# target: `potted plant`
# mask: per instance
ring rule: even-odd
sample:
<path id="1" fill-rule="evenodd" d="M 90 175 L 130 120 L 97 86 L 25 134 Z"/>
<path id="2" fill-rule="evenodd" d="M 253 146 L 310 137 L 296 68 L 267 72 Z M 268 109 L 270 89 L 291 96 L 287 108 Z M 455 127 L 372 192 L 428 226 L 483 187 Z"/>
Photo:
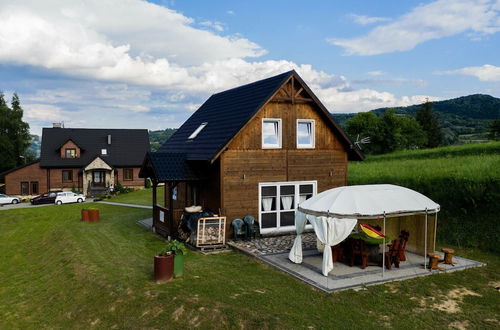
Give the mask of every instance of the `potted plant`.
<path id="1" fill-rule="evenodd" d="M 183 243 L 176 240 L 172 240 L 172 241 L 167 242 L 166 251 L 170 251 L 173 253 L 174 257 L 174 277 L 180 277 L 183 275 L 184 265 L 184 257 L 187 253 L 187 249 Z"/>
<path id="2" fill-rule="evenodd" d="M 173 260 L 174 256 L 172 251 L 165 251 L 154 256 L 154 278 L 156 282 L 162 282 L 171 280 L 173 276 Z"/>

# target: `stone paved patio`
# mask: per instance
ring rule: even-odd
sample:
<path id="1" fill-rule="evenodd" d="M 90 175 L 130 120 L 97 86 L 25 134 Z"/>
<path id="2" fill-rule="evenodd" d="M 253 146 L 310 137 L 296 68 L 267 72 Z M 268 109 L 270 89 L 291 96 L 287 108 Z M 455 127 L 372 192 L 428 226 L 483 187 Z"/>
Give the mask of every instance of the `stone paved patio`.
<path id="1" fill-rule="evenodd" d="M 269 237 L 264 237 L 247 241 L 240 240 L 234 241 L 229 241 L 228 245 L 232 246 L 238 249 L 253 255 L 265 255 L 272 254 L 289 252 L 296 236 L 294 233 L 290 235 L 286 235 Z M 303 249 L 309 249 L 316 248 L 316 237 L 313 232 L 303 233 L 302 237 Z"/>
<path id="2" fill-rule="evenodd" d="M 295 235 L 287 235 L 261 238 L 248 241 L 229 241 L 228 245 L 254 257 L 319 289 L 329 293 L 339 290 L 353 289 L 371 285 L 429 275 L 456 271 L 485 265 L 482 263 L 456 256 L 454 258 L 455 266 L 440 264 L 441 270 L 430 271 L 423 268 L 423 257 L 407 251 L 407 261 L 401 263 L 400 268 L 387 269 L 382 276 L 382 267 L 370 265 L 364 270 L 357 266 L 352 267 L 340 262 L 334 263 L 334 268 L 328 276 L 323 276 L 321 272 L 322 254 L 316 250 L 316 235 L 312 232 L 303 234 L 303 264 L 295 264 L 288 259 L 288 254 L 293 244 Z"/>

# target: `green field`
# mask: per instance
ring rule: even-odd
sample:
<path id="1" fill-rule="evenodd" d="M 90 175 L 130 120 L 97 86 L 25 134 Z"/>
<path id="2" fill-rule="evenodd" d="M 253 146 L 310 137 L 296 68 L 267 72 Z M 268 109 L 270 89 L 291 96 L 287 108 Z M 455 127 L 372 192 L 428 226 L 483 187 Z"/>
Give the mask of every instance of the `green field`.
<path id="1" fill-rule="evenodd" d="M 152 256 L 163 248 L 163 240 L 137 225 L 136 221 L 150 216 L 150 211 L 102 204 L 90 204 L 100 209 L 102 221 L 97 223 L 81 223 L 79 213 L 82 205 L 68 205 L 0 211 L 0 329 L 25 328 L 102 328 L 195 328 L 298 329 L 365 328 L 370 329 L 394 327 L 415 329 L 457 327 L 494 328 L 500 326 L 500 296 L 498 292 L 500 265 L 499 256 L 472 249 L 456 251 L 459 255 L 488 263 L 488 266 L 449 274 L 441 274 L 371 287 L 358 292 L 352 290 L 331 294 L 321 293 L 310 286 L 238 252 L 205 255 L 191 251 L 186 258 L 185 277 L 162 284 L 152 283 Z"/>
<path id="2" fill-rule="evenodd" d="M 424 150 L 400 152 L 384 155 L 369 157 L 363 162 L 350 162 L 349 167 L 349 185 L 362 184 L 390 183 L 404 186 L 418 191 L 426 195 L 441 205 L 438 223 L 438 237 L 440 241 L 464 247 L 473 247 L 500 252 L 500 223 L 499 219 L 500 209 L 500 141 L 483 144 L 473 144 L 456 147 L 448 147 Z"/>
<path id="3" fill-rule="evenodd" d="M 113 196 L 109 201 L 120 203 L 128 203 L 141 205 L 145 205 L 152 206 L 152 188 L 146 188 L 148 189 L 143 189 L 128 193 L 125 193 Z M 163 185 L 157 189 L 157 195 L 158 193 L 157 199 L 160 204 L 163 204 L 164 192 Z"/>

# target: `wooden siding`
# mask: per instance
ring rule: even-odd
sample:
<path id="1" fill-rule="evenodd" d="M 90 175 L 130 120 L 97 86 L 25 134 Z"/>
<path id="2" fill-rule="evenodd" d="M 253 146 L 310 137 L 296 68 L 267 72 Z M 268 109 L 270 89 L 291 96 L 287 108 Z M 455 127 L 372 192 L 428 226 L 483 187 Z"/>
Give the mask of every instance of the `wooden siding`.
<path id="1" fill-rule="evenodd" d="M 338 138 L 326 122 L 318 107 L 304 92 L 299 86 L 292 87 L 290 81 L 283 89 L 250 120 L 231 142 L 221 156 L 221 198 L 222 214 L 228 218 L 228 224 L 235 218 L 241 218 L 248 214 L 258 218 L 258 186 L 260 182 L 316 181 L 318 193 L 325 190 L 347 184 L 347 154 Z M 281 118 L 282 126 L 282 149 L 262 149 L 262 122 L 263 118 Z M 297 149 L 297 119 L 313 119 L 315 123 L 315 149 Z M 300 98 L 298 103 L 290 98 L 292 94 Z"/>

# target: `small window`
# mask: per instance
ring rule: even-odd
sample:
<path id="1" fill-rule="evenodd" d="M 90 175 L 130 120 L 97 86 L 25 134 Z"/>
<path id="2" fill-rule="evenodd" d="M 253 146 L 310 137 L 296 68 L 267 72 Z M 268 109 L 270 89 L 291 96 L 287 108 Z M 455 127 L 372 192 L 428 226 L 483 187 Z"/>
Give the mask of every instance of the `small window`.
<path id="1" fill-rule="evenodd" d="M 31 194 L 33 195 L 37 195 L 39 192 L 38 186 L 38 182 L 36 181 L 34 181 L 30 183 L 31 187 Z"/>
<path id="2" fill-rule="evenodd" d="M 21 182 L 21 195 L 29 195 L 29 182 Z"/>
<path id="3" fill-rule="evenodd" d="M 263 119 L 262 124 L 262 148 L 281 148 L 282 144 L 281 130 L 281 119 Z"/>
<path id="4" fill-rule="evenodd" d="M 76 149 L 72 148 L 68 148 L 64 150 L 66 151 L 65 152 L 66 158 L 75 158 L 77 157 L 76 153 Z"/>
<path id="5" fill-rule="evenodd" d="M 123 179 L 127 181 L 133 180 L 133 169 L 131 168 L 125 168 L 123 171 Z"/>
<path id="6" fill-rule="evenodd" d="M 72 182 L 73 180 L 73 171 L 71 170 L 63 170 L 62 173 L 62 178 L 63 182 Z"/>
<path id="7" fill-rule="evenodd" d="M 314 120 L 298 119 L 297 122 L 297 148 L 315 148 L 315 124 Z"/>
<path id="8" fill-rule="evenodd" d="M 107 155 L 107 149 L 101 149 L 101 155 Z"/>
<path id="9" fill-rule="evenodd" d="M 191 139 L 197 138 L 195 137 L 207 126 L 208 122 L 203 122 L 188 138 L 188 139 L 192 140 Z"/>

